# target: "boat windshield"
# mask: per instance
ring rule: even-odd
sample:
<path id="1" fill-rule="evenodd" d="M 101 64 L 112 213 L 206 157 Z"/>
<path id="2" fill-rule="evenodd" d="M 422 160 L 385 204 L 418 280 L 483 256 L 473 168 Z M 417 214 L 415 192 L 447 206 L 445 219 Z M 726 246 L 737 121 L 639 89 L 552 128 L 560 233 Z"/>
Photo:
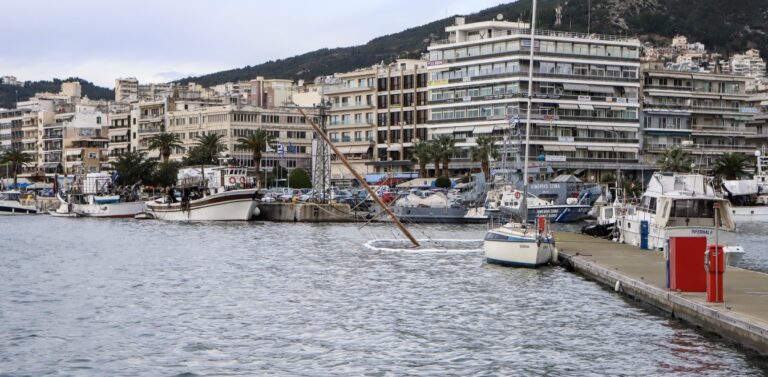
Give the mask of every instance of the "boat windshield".
<path id="1" fill-rule="evenodd" d="M 714 203 L 719 202 L 715 200 L 699 199 L 677 199 L 672 202 L 672 206 L 669 213 L 669 226 L 714 226 Z"/>
<path id="2" fill-rule="evenodd" d="M 0 200 L 6 200 L 15 201 L 19 201 L 19 193 L 11 192 L 3 192 L 5 193 L 0 193 Z"/>

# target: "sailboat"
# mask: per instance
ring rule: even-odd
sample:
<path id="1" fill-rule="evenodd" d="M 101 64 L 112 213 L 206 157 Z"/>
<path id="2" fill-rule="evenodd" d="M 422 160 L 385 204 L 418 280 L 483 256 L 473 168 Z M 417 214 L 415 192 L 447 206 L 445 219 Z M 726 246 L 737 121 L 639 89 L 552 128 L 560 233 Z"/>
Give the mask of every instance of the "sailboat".
<path id="1" fill-rule="evenodd" d="M 536 229 L 531 229 L 527 222 L 527 216 L 523 216 L 521 223 L 508 223 L 488 231 L 484 239 L 483 248 L 487 263 L 518 267 L 537 267 L 548 263 L 552 257 L 554 240 L 546 225 L 546 219 L 542 217 L 537 218 L 537 225 Z M 532 101 L 534 54 L 534 40 L 536 16 L 536 0 L 533 1 L 532 17 L 530 35 L 530 49 L 528 79 L 528 91 L 524 166 L 522 198 L 528 198 L 528 175 L 531 113 Z M 527 214 L 528 200 L 520 200 L 521 213 Z"/>

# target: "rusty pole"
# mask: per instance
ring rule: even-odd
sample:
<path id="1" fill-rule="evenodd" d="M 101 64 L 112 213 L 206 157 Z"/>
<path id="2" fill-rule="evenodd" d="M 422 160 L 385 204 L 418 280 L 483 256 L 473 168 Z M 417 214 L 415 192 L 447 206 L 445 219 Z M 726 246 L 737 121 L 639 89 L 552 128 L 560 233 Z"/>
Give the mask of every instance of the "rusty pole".
<path id="1" fill-rule="evenodd" d="M 344 154 L 334 145 L 328 137 L 306 113 L 297 105 L 298 111 L 307 119 L 314 130 L 331 148 L 337 156 L 347 168 L 363 186 L 369 194 L 377 203 L 392 219 L 395 224 L 400 230 L 411 242 L 416 247 L 420 247 L 419 243 L 400 221 L 397 217 L 381 199 L 365 180 L 356 170 L 352 168 Z"/>

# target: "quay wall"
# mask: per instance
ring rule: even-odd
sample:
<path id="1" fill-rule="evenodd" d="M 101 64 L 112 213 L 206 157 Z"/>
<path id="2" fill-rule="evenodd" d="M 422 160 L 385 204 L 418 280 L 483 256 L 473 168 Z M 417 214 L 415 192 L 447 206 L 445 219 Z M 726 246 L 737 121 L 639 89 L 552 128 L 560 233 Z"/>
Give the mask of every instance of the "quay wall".
<path id="1" fill-rule="evenodd" d="M 347 204 L 334 203 L 330 204 L 308 203 L 303 202 L 299 203 L 288 203 L 275 202 L 271 203 L 262 203 L 259 205 L 260 213 L 256 220 L 287 222 L 348 222 L 363 221 L 369 216 L 368 212 L 354 210 Z"/>

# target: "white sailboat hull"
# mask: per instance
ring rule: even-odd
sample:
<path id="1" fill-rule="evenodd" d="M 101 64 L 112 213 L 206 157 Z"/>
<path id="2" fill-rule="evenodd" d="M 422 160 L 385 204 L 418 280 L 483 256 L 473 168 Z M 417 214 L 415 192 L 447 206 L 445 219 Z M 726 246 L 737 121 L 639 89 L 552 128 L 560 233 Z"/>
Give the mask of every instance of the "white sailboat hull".
<path id="1" fill-rule="evenodd" d="M 97 204 L 72 204 L 72 211 L 79 216 L 86 217 L 109 218 L 132 218 L 136 215 L 143 212 L 146 208 L 144 202 L 127 202 L 123 203 Z"/>
<path id="2" fill-rule="evenodd" d="M 190 201 L 189 205 L 185 207 L 180 203 L 160 203 L 156 201 L 147 202 L 147 212 L 157 219 L 171 221 L 246 221 L 258 214 L 258 201 L 253 197 L 255 190 L 234 190 L 212 195 L 201 199 Z"/>
<path id="3" fill-rule="evenodd" d="M 526 267 L 533 268 L 547 264 L 552 259 L 552 244 L 548 241 L 538 243 L 536 237 L 519 234 L 512 234 L 492 230 L 488 232 L 485 238 L 483 247 L 486 260 L 489 263 L 515 267 Z"/>

